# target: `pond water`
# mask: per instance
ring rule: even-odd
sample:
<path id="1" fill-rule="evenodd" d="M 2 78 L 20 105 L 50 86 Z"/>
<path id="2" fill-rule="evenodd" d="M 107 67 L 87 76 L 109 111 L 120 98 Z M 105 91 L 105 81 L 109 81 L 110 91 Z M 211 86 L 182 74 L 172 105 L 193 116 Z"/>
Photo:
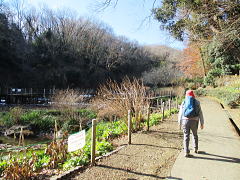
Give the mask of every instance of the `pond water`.
<path id="1" fill-rule="evenodd" d="M 42 143 L 47 142 L 51 139 L 40 137 L 32 137 L 30 138 L 25 138 L 24 141 L 25 145 L 39 144 Z M 3 144 L 18 145 L 19 142 L 17 141 L 19 141 L 18 136 L 15 140 L 13 137 L 4 136 L 0 136 L 0 142 Z"/>

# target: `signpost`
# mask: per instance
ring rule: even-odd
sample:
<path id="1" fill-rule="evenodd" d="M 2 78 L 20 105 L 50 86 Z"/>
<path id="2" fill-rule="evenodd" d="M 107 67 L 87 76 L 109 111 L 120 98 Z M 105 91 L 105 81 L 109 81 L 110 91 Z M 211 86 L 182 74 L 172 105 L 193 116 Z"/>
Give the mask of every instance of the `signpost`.
<path id="1" fill-rule="evenodd" d="M 79 132 L 71 135 L 68 138 L 68 152 L 70 152 L 75 151 L 84 147 L 85 143 L 85 130 L 83 130 Z"/>

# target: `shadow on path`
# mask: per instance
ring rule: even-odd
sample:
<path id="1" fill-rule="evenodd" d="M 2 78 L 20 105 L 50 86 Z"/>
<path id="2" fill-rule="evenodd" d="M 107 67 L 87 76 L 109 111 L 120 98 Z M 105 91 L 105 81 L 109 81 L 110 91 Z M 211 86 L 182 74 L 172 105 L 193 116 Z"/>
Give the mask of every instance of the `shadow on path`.
<path id="1" fill-rule="evenodd" d="M 162 135 L 162 134 L 177 135 L 182 136 L 182 132 L 167 132 L 159 130 L 150 130 L 148 131 L 144 131 L 143 134 L 157 134 Z"/>
<path id="2" fill-rule="evenodd" d="M 182 180 L 184 179 L 180 178 L 170 176 L 165 178 L 167 179 L 165 180 Z"/>
<path id="3" fill-rule="evenodd" d="M 132 146 L 136 145 L 137 146 L 146 146 L 153 147 L 166 149 L 164 148 L 173 149 L 181 150 L 181 148 L 170 147 L 166 147 L 154 145 L 148 144 L 131 144 Z"/>
<path id="4" fill-rule="evenodd" d="M 240 159 L 238 158 L 223 156 L 213 154 L 207 153 L 203 151 L 199 151 L 199 154 L 204 155 L 213 156 L 213 158 L 200 156 L 201 157 L 197 156 L 194 156 L 191 158 L 200 159 L 210 160 L 219 161 L 232 163 L 236 163 L 240 164 Z M 215 157 L 217 158 L 214 158 Z"/>
<path id="5" fill-rule="evenodd" d="M 103 165 L 97 165 L 98 167 L 107 168 L 113 170 L 125 171 L 125 172 L 134 174 L 144 176 L 151 177 L 159 179 L 164 179 L 167 177 L 161 177 L 153 174 L 149 174 L 138 172 L 133 171 L 126 169 L 114 167 Z"/>

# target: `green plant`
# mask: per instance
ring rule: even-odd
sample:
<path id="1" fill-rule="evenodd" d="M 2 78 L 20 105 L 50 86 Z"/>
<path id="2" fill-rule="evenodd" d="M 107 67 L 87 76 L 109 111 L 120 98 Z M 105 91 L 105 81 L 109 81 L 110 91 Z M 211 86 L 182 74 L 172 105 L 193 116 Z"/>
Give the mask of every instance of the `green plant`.
<path id="1" fill-rule="evenodd" d="M 5 169 L 6 169 L 7 165 L 7 161 L 5 160 L 1 160 L 0 163 L 0 176 Z"/>
<path id="2" fill-rule="evenodd" d="M 215 80 L 215 78 L 221 76 L 223 72 L 222 69 L 216 68 L 212 69 L 208 72 L 208 73 L 206 77 L 204 79 L 204 83 L 206 86 L 211 85 L 209 86 L 214 86 L 216 85 Z"/>
<path id="3" fill-rule="evenodd" d="M 46 154 L 45 153 L 43 150 L 41 151 L 36 151 L 35 154 L 37 156 L 37 160 L 34 165 L 35 165 L 36 170 L 37 169 L 41 169 L 48 166 L 50 162 L 50 156 Z"/>
<path id="4" fill-rule="evenodd" d="M 98 140 L 96 143 L 96 150 L 98 155 L 107 154 L 105 153 L 109 152 L 113 150 L 113 145 L 111 143 L 104 140 L 99 142 Z"/>
<path id="5" fill-rule="evenodd" d="M 162 120 L 162 113 L 152 113 L 151 115 L 150 113 L 149 121 L 149 125 L 152 126 L 159 124 Z M 171 114 L 174 114 L 178 112 L 178 109 L 173 108 L 172 110 L 171 108 L 171 112 L 168 110 L 164 112 L 164 118 L 167 118 L 171 116 Z M 145 124 L 146 126 L 146 121 Z"/>
<path id="6" fill-rule="evenodd" d="M 34 125 L 40 129 L 45 131 L 49 131 L 49 130 L 53 129 L 55 120 L 56 119 L 58 118 L 50 115 L 42 115 L 40 119 L 36 119 L 34 122 Z"/>
<path id="7" fill-rule="evenodd" d="M 126 122 L 120 121 L 106 122 L 102 121 L 97 124 L 97 128 L 96 135 L 98 140 L 108 140 L 108 139 L 116 137 L 123 133 L 127 132 L 127 125 L 124 123 Z"/>
<path id="8" fill-rule="evenodd" d="M 74 167 L 83 165 L 87 165 L 89 162 L 89 158 L 86 154 L 82 153 L 80 155 L 76 156 L 72 156 L 71 158 L 64 162 L 63 166 L 63 170 L 68 170 Z"/>
<path id="9" fill-rule="evenodd" d="M 83 151 L 85 155 L 89 158 L 91 157 L 91 141 L 87 139 L 89 138 L 86 137 L 86 141 L 87 141 L 84 147 L 83 146 Z"/>
<path id="10" fill-rule="evenodd" d="M 150 115 L 149 120 L 149 125 L 152 126 L 159 124 L 159 123 L 162 119 L 162 114 L 160 113 L 154 113 Z"/>
<path id="11" fill-rule="evenodd" d="M 41 112 L 37 110 L 31 110 L 25 113 L 21 116 L 21 122 L 24 124 L 28 124 L 34 122 L 35 122 L 40 119 L 41 115 Z"/>
<path id="12" fill-rule="evenodd" d="M 172 109 L 171 110 L 171 114 L 175 114 L 179 112 L 179 109 L 174 108 Z"/>
<path id="13" fill-rule="evenodd" d="M 22 124 L 28 125 L 27 124 L 32 126 L 35 130 L 36 131 L 50 131 L 54 126 L 55 119 L 58 117 L 51 115 L 50 115 L 44 111 L 34 110 L 30 110 L 21 116 L 21 120 Z"/>
<path id="14" fill-rule="evenodd" d="M 90 119 L 95 119 L 97 116 L 97 114 L 93 111 L 89 109 L 80 109 L 76 111 L 79 112 L 80 116 L 83 117 Z"/>
<path id="15" fill-rule="evenodd" d="M 59 116 L 61 115 L 61 111 L 54 109 L 49 109 L 51 110 L 47 110 L 45 113 L 46 115 Z"/>

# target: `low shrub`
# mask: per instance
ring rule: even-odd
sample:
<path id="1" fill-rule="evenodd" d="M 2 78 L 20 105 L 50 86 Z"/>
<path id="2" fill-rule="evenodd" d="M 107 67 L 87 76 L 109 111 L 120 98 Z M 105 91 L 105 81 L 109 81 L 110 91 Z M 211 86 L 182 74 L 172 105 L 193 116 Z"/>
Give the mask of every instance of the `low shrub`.
<path id="1" fill-rule="evenodd" d="M 24 112 L 18 108 L 12 108 L 10 112 L 1 112 L 0 115 L 0 125 L 8 128 L 14 125 L 29 125 L 33 128 L 36 133 L 41 132 L 47 132 L 52 131 L 54 126 L 55 120 L 61 119 L 62 118 L 61 113 L 59 110 L 29 110 Z M 78 114 L 83 121 L 84 119 L 84 127 L 88 124 L 85 122 L 95 118 L 96 118 L 96 114 L 94 111 L 87 109 L 79 109 L 81 110 L 76 110 L 76 114 Z M 58 124 L 60 128 L 64 128 L 64 130 L 71 131 L 71 130 L 76 131 L 76 129 L 71 128 L 74 126 L 79 126 L 79 119 L 72 119 L 68 119 L 63 121 L 59 121 Z"/>
<path id="2" fill-rule="evenodd" d="M 162 119 L 162 114 L 160 113 L 154 113 L 150 115 L 149 120 L 149 125 L 152 126 L 159 124 Z"/>
<path id="3" fill-rule="evenodd" d="M 81 109 L 76 111 L 79 112 L 79 113 L 82 118 L 93 119 L 97 118 L 97 116 L 96 112 L 93 111 L 89 109 Z"/>
<path id="4" fill-rule="evenodd" d="M 207 90 L 203 88 L 198 88 L 198 89 L 194 91 L 196 96 L 206 96 L 207 94 Z"/>
<path id="5" fill-rule="evenodd" d="M 149 125 L 152 126 L 159 124 L 162 120 L 162 113 L 152 113 L 149 118 Z M 171 108 L 171 112 L 168 110 L 164 112 L 164 118 L 167 118 L 171 116 L 171 114 L 174 114 L 178 112 L 178 109 L 174 109 L 176 108 L 172 109 Z M 146 122 L 145 123 L 146 125 Z"/>
<path id="6" fill-rule="evenodd" d="M 46 115 L 59 116 L 61 115 L 61 111 L 60 110 L 52 109 L 51 110 L 47 110 L 45 113 Z"/>
<path id="7" fill-rule="evenodd" d="M 84 153 L 83 153 L 79 154 L 80 155 L 70 157 L 67 161 L 64 162 L 63 166 L 63 170 L 68 170 L 74 167 L 83 165 L 87 165 L 89 162 L 89 157 Z"/>
<path id="8" fill-rule="evenodd" d="M 99 123 L 98 122 L 96 129 L 97 129 L 96 134 L 98 140 L 106 140 L 119 136 L 121 134 L 126 133 L 128 128 L 126 124 L 122 121 L 105 122 L 104 121 Z"/>
<path id="9" fill-rule="evenodd" d="M 3 115 L 0 117 L 0 123 L 3 127 L 4 126 L 8 128 L 14 125 L 14 122 L 12 120 L 9 112 L 5 112 L 1 114 Z"/>
<path id="10" fill-rule="evenodd" d="M 36 170 L 39 170 L 48 166 L 50 162 L 50 156 L 44 153 L 46 152 L 42 151 L 44 150 L 40 151 L 35 152 L 35 153 L 37 157 L 37 161 L 35 162 L 35 166 Z"/>
<path id="11" fill-rule="evenodd" d="M 222 101 L 222 103 L 223 103 L 231 107 L 231 108 L 235 108 L 233 107 L 240 105 L 240 93 L 237 91 L 233 90 L 230 88 L 219 88 L 221 87 L 217 88 L 211 89 L 206 90 L 206 95 L 210 96 L 215 97 Z"/>
<path id="12" fill-rule="evenodd" d="M 112 151 L 113 149 L 113 145 L 109 142 L 105 140 L 101 140 L 103 141 L 97 141 L 96 144 L 96 154 L 98 155 L 102 155 L 107 153 L 108 152 Z"/>
<path id="13" fill-rule="evenodd" d="M 21 116 L 21 124 L 25 125 L 31 123 L 35 122 L 41 118 L 41 112 L 37 110 L 31 110 L 33 111 L 29 111 L 25 113 Z"/>
<path id="14" fill-rule="evenodd" d="M 208 73 L 206 77 L 204 79 L 204 84 L 207 86 L 216 86 L 215 78 L 216 80 L 216 78 L 221 76 L 223 73 L 222 69 L 216 68 L 215 69 L 211 69 Z"/>

